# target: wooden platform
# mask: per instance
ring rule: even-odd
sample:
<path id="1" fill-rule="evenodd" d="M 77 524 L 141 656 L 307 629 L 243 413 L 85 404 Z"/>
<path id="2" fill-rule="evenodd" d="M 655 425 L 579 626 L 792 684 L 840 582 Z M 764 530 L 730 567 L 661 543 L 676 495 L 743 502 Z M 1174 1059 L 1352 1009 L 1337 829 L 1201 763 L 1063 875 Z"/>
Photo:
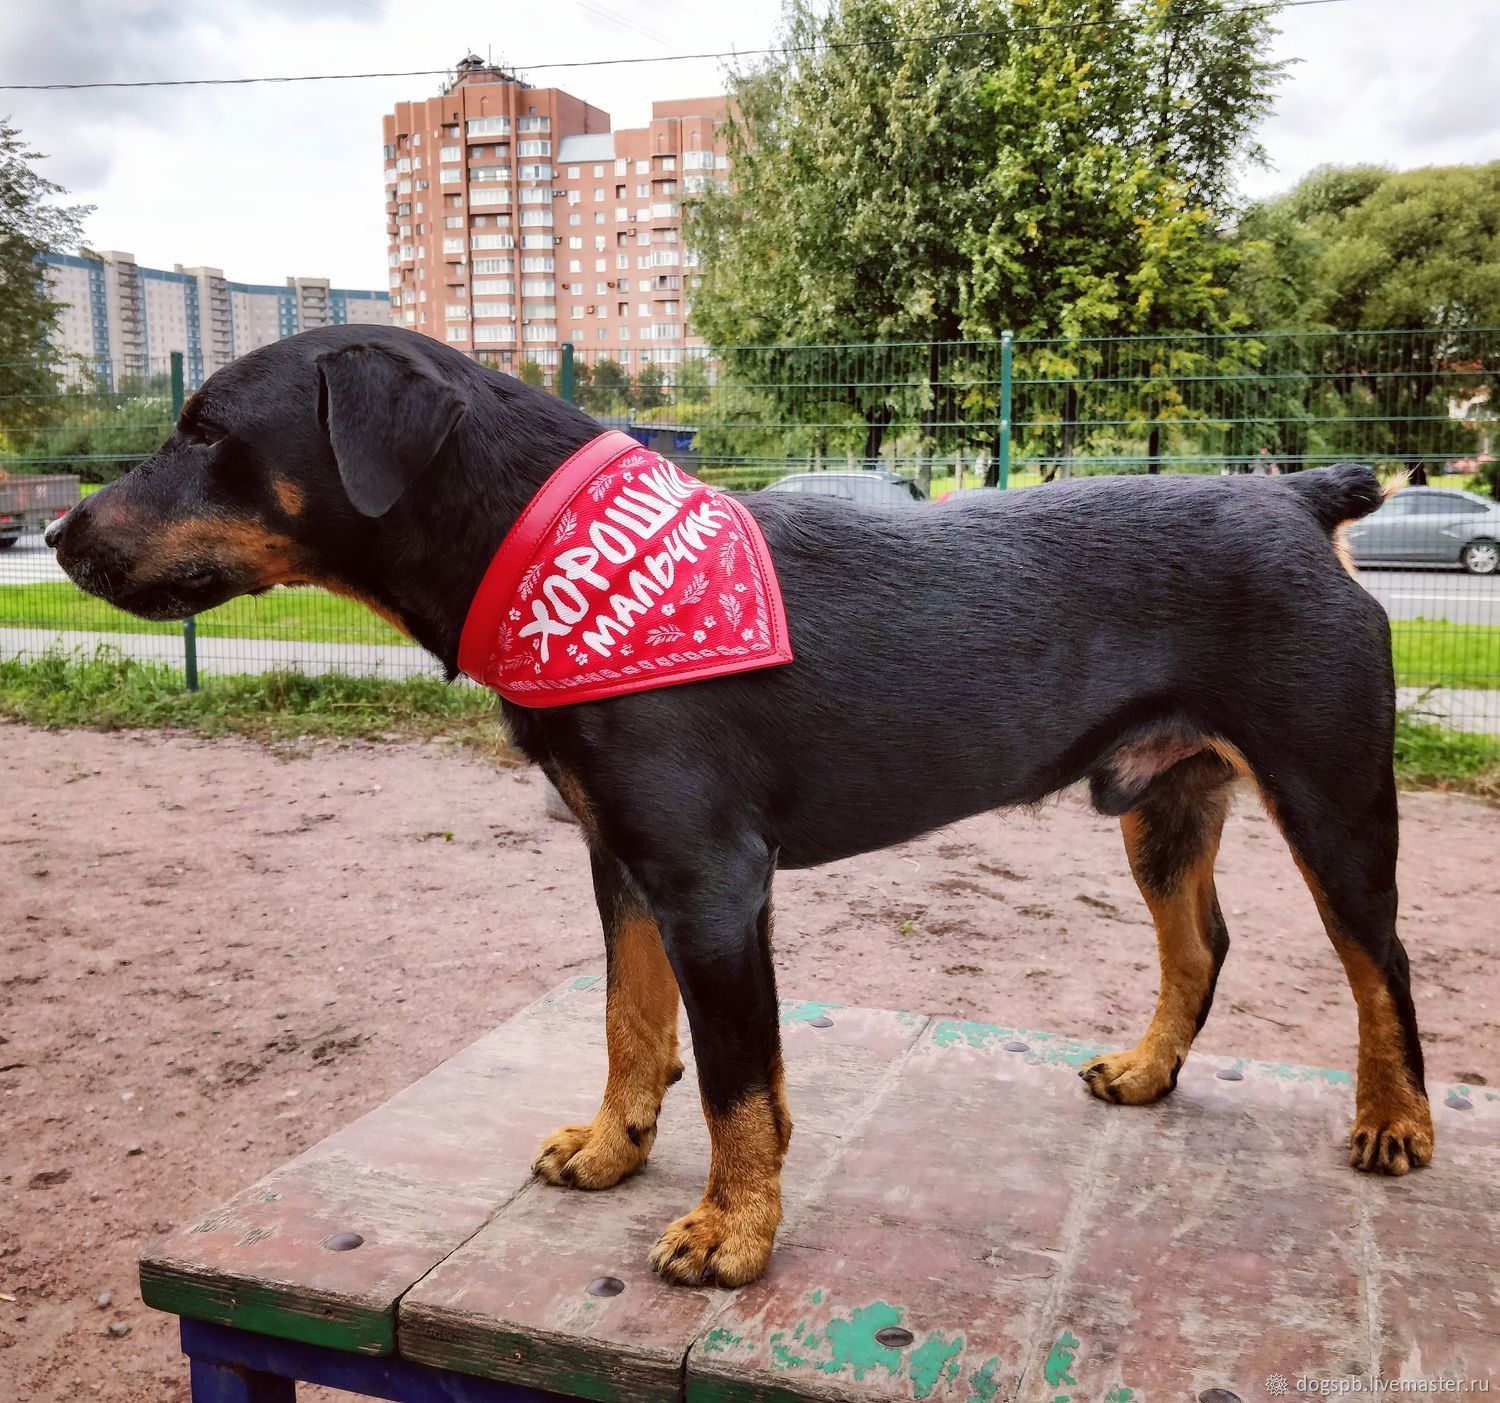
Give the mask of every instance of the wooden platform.
<path id="1" fill-rule="evenodd" d="M 787 1217 L 767 1276 L 740 1291 L 668 1287 L 649 1272 L 646 1255 L 660 1230 L 697 1201 L 707 1168 L 707 1137 L 690 1076 L 668 1099 L 654 1156 L 643 1174 L 602 1195 L 534 1183 L 527 1166 L 543 1133 L 592 1114 L 603 1079 L 603 980 L 581 977 L 546 997 L 389 1102 L 163 1242 L 140 1263 L 144 1301 L 180 1315 L 368 1355 L 383 1355 L 588 1399 L 764 1403 L 786 1398 L 939 1400 L 944 1403 L 1085 1399 L 1130 1403 L 1221 1389 L 1258 1401 L 1276 1381 L 1403 1379 L 1500 1379 L 1500 1096 L 1484 1087 L 1432 1087 L 1439 1148 L 1434 1166 L 1396 1181 L 1356 1175 L 1343 1162 L 1353 1091 L 1347 1074 L 1194 1056 L 1169 1100 L 1151 1108 L 1112 1107 L 1086 1095 L 1073 1070 L 1099 1049 L 1040 1034 L 898 1012 L 786 1003 L 781 1014 L 795 1133 L 784 1180 Z M 589 1293 L 604 1276 L 624 1284 L 617 1295 Z"/>

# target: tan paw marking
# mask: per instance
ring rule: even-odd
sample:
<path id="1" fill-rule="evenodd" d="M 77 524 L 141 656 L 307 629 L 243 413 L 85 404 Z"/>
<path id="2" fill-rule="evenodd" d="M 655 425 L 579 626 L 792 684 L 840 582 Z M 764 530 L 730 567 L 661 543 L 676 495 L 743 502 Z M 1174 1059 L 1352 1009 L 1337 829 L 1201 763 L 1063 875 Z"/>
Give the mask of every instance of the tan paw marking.
<path id="1" fill-rule="evenodd" d="M 1138 1048 L 1097 1058 L 1081 1069 L 1079 1075 L 1093 1095 L 1103 1100 L 1121 1104 L 1147 1104 L 1160 1099 L 1175 1088 L 1181 1064 L 1180 1058 L 1170 1061 L 1144 1054 Z"/>
<path id="2" fill-rule="evenodd" d="M 1418 1112 L 1400 1116 L 1383 1116 L 1373 1111 L 1360 1110 L 1351 1129 L 1349 1162 L 1353 1167 L 1361 1171 L 1399 1176 L 1429 1163 L 1434 1152 L 1434 1134 L 1430 1114 L 1424 1101 Z"/>
<path id="3" fill-rule="evenodd" d="M 637 1131 L 639 1143 L 629 1135 L 627 1128 L 608 1121 L 602 1127 L 595 1123 L 566 1126 L 544 1139 L 531 1168 L 538 1176 L 548 1183 L 591 1190 L 608 1189 L 644 1165 L 655 1140 L 655 1127 Z"/>
<path id="4" fill-rule="evenodd" d="M 766 1214 L 732 1215 L 704 1202 L 696 1210 L 670 1224 L 653 1249 L 650 1259 L 652 1269 L 676 1284 L 738 1286 L 756 1279 L 764 1270 L 771 1255 L 775 1234 L 775 1219 Z M 756 1223 L 757 1219 L 765 1219 L 769 1227 Z"/>

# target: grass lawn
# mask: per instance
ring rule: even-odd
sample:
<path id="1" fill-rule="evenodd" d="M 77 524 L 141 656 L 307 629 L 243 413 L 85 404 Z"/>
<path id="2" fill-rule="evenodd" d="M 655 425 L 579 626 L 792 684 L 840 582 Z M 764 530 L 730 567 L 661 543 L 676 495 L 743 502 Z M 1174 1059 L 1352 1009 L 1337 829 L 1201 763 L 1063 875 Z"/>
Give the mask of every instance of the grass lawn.
<path id="1" fill-rule="evenodd" d="M 406 739 L 445 736 L 501 759 L 510 755 L 494 694 L 469 684 L 450 685 L 431 677 L 396 679 L 282 672 L 206 678 L 200 691 L 187 692 L 180 669 L 127 659 L 105 646 L 92 655 L 55 653 L 32 661 L 0 660 L 0 715 L 47 727 L 80 726 L 103 730 L 149 728 L 183 729 L 210 736 L 241 734 L 268 741 L 314 738 Z"/>
<path id="2" fill-rule="evenodd" d="M 315 589 L 276 589 L 263 596 L 236 600 L 198 617 L 199 636 L 214 637 L 380 645 L 410 643 L 406 637 L 361 604 Z M 84 593 L 71 583 L 58 582 L 0 587 L 0 627 L 127 633 L 179 633 L 182 625 L 172 622 L 157 623 L 138 619 Z"/>
<path id="3" fill-rule="evenodd" d="M 1439 620 L 1416 619 L 1392 621 L 1393 647 L 1397 684 L 1408 686 L 1439 686 L 1465 689 L 1500 690 L 1500 627 L 1477 624 L 1462 624 Z"/>

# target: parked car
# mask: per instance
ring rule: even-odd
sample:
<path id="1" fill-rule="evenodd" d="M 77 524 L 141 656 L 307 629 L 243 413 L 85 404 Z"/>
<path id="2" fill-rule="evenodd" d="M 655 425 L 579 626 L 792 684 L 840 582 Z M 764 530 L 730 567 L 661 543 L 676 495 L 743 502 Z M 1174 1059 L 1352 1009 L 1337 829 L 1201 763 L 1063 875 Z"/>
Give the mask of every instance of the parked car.
<path id="1" fill-rule="evenodd" d="M 793 474 L 768 485 L 764 490 L 769 492 L 813 494 L 839 498 L 867 505 L 910 507 L 927 500 L 913 481 L 884 470 L 865 471 L 834 471 Z"/>
<path id="2" fill-rule="evenodd" d="M 0 549 L 12 548 L 25 530 L 41 531 L 80 500 L 80 478 L 70 475 L 7 474 L 0 468 Z"/>
<path id="3" fill-rule="evenodd" d="M 1345 528 L 1357 564 L 1408 564 L 1459 565 L 1473 575 L 1493 575 L 1500 571 L 1500 502 L 1487 501 L 1462 490 L 1416 486 L 1396 493 L 1371 515 Z"/>

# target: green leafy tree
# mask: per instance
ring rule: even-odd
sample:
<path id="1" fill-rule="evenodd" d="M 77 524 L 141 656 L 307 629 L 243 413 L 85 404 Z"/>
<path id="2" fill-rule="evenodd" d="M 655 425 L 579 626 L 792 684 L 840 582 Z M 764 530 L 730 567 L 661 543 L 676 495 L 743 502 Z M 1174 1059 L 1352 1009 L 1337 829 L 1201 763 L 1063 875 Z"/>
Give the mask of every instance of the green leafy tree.
<path id="1" fill-rule="evenodd" d="M 47 423 L 55 409 L 49 397 L 56 392 L 58 355 L 48 345 L 64 305 L 53 297 L 38 262 L 42 254 L 76 245 L 88 207 L 63 205 L 55 201 L 66 192 L 35 169 L 39 154 L 28 146 L 19 130 L 6 119 L 0 118 L 0 431 L 35 429 Z"/>
<path id="2" fill-rule="evenodd" d="M 1260 155 L 1251 133 L 1268 106 L 1279 69 L 1265 57 L 1272 31 L 1268 11 L 1210 0 L 842 0 L 832 6 L 789 0 L 785 52 L 732 82 L 734 117 L 727 130 L 733 181 L 688 204 L 689 235 L 704 263 L 692 315 L 734 379 L 772 386 L 787 425 L 818 425 L 811 448 L 839 450 L 856 431 L 873 458 L 892 423 L 920 421 L 923 452 L 954 447 L 994 371 L 925 344 L 1008 330 L 1063 340 L 1036 369 L 1057 391 L 1039 410 L 1064 425 L 1078 421 L 1075 383 L 1087 365 L 1086 338 L 1173 329 L 1223 330 L 1234 318 L 1225 290 L 1234 254 L 1220 232 L 1237 163 Z M 1162 364 L 1147 399 L 1152 415 L 1202 413 L 1168 388 L 1187 367 Z M 831 347 L 869 341 L 921 344 L 889 347 L 878 378 Z M 777 376 L 741 345 L 815 345 Z M 930 42 L 945 30 L 963 33 L 959 41 Z"/>
<path id="3" fill-rule="evenodd" d="M 642 368 L 635 379 L 633 401 L 638 409 L 644 411 L 655 410 L 668 402 L 664 389 L 666 378 L 662 369 L 656 365 L 649 365 Z"/>
<path id="4" fill-rule="evenodd" d="M 542 387 L 545 383 L 545 371 L 539 363 L 529 357 L 522 360 L 517 368 L 517 377 L 527 384 L 536 387 Z"/>
<path id="5" fill-rule="evenodd" d="M 1458 420 L 1449 414 L 1449 403 L 1487 391 L 1490 404 L 1500 403 L 1491 329 L 1500 324 L 1500 164 L 1496 164 L 1433 168 L 1397 173 L 1371 166 L 1317 169 L 1285 195 L 1248 210 L 1237 230 L 1242 256 L 1235 291 L 1250 317 L 1262 325 L 1341 332 L 1345 335 L 1311 341 L 1293 373 L 1277 377 L 1282 412 L 1293 418 L 1299 408 L 1310 422 L 1304 438 L 1312 450 L 1417 462 L 1472 455 L 1485 444 L 1488 419 Z"/>
<path id="6" fill-rule="evenodd" d="M 631 383 L 628 371 L 616 360 L 607 357 L 594 364 L 589 384 L 580 387 L 580 404 L 588 411 L 597 414 L 621 415 L 627 411 L 630 403 Z"/>

